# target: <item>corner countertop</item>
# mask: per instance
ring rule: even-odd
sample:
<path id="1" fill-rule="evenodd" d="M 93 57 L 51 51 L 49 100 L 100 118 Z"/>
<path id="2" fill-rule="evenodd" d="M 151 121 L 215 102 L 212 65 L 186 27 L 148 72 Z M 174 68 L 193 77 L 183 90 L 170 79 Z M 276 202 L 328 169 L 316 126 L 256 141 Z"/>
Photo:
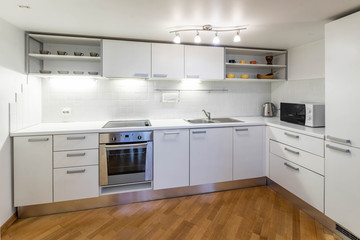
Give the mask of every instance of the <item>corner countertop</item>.
<path id="1" fill-rule="evenodd" d="M 268 118 L 259 116 L 253 117 L 245 117 L 237 116 L 232 118 L 243 121 L 241 122 L 222 123 L 200 124 L 192 124 L 182 119 L 149 119 L 152 125 L 148 127 L 102 128 L 106 123 L 107 121 L 72 122 L 52 123 L 42 123 L 10 133 L 10 136 L 28 136 L 49 135 L 54 134 L 99 133 L 113 132 L 134 131 L 159 130 L 162 129 L 201 128 L 226 127 L 254 126 L 261 125 L 266 125 L 283 129 L 308 135 L 315 137 L 324 139 L 325 132 L 325 128 L 312 128 L 280 121 L 280 118 Z"/>

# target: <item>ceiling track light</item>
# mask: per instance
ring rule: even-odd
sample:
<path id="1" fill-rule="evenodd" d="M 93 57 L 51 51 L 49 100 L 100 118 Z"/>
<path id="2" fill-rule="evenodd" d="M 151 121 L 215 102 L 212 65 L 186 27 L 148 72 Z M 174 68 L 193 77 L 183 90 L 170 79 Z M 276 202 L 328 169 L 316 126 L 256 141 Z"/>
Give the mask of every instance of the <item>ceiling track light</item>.
<path id="1" fill-rule="evenodd" d="M 234 38 L 233 37 L 233 42 L 239 42 L 241 41 L 240 34 L 240 30 L 246 30 L 248 25 L 235 26 L 231 27 L 217 27 L 207 24 L 208 25 L 198 26 L 182 26 L 171 28 L 170 33 L 175 33 L 174 43 L 181 43 L 180 36 L 179 37 L 180 32 L 196 32 L 196 36 L 194 37 L 194 41 L 195 43 L 199 43 L 201 42 L 201 38 L 199 34 L 200 31 L 205 32 L 215 32 L 215 36 L 213 39 L 213 44 L 219 44 L 220 42 L 220 38 L 218 37 L 218 33 L 221 32 L 236 32 L 236 34 Z"/>

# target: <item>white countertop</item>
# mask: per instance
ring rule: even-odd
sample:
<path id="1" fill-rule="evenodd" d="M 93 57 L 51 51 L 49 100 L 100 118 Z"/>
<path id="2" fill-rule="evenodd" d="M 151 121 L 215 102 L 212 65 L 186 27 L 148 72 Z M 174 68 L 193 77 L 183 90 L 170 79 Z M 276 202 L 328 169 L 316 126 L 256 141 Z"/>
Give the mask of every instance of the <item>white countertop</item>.
<path id="1" fill-rule="evenodd" d="M 219 123 L 203 124 L 192 124 L 187 122 L 183 119 L 149 119 L 152 126 L 148 127 L 102 128 L 106 123 L 108 121 L 80 122 L 45 123 L 39 124 L 10 133 L 11 136 L 34 136 L 38 135 L 61 134 L 90 133 L 118 132 L 123 131 L 138 131 L 151 130 L 181 128 L 203 128 L 224 127 L 241 126 L 262 125 L 266 125 L 280 128 L 324 139 L 325 128 L 312 128 L 294 124 L 283 122 L 278 118 L 267 118 L 258 116 L 256 117 L 231 117 L 244 122 Z"/>

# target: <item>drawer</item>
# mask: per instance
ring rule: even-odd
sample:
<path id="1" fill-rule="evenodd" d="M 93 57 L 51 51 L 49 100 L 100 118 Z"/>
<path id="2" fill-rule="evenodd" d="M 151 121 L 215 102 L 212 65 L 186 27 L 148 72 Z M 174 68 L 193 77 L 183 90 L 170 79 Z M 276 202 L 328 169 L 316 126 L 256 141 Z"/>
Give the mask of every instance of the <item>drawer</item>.
<path id="1" fill-rule="evenodd" d="M 85 149 L 98 148 L 99 146 L 99 137 L 97 133 L 93 133 L 95 134 L 82 134 L 60 135 L 54 135 L 54 151 L 75 150 Z"/>
<path id="2" fill-rule="evenodd" d="M 274 181 L 281 186 L 300 198 L 320 211 L 324 213 L 324 177 L 320 175 L 302 167 L 273 154 L 270 154 L 270 179 Z"/>
<path id="3" fill-rule="evenodd" d="M 294 132 L 276 128 L 270 126 L 269 131 L 269 137 L 274 140 L 294 147 L 315 154 L 319 156 L 324 157 L 324 139 L 317 138 Z"/>
<path id="4" fill-rule="evenodd" d="M 54 168 L 74 167 L 79 166 L 93 165 L 97 165 L 98 163 L 98 149 L 90 149 L 92 150 L 88 150 L 68 151 L 54 152 Z"/>
<path id="5" fill-rule="evenodd" d="M 298 149 L 296 148 L 270 140 L 270 152 L 283 158 L 290 161 L 295 163 L 301 166 L 316 172 L 322 175 L 324 175 L 324 158 L 318 156 Z"/>
<path id="6" fill-rule="evenodd" d="M 73 200 L 86 198 L 99 197 L 99 187 L 98 166 L 87 166 L 85 167 L 63 168 L 58 169 L 54 169 L 54 202 L 62 201 Z"/>

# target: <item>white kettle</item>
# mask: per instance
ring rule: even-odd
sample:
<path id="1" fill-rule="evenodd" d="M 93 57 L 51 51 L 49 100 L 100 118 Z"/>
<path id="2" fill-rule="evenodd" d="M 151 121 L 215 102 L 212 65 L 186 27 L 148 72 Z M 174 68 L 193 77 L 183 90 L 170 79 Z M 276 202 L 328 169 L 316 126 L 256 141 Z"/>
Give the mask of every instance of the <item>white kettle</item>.
<path id="1" fill-rule="evenodd" d="M 267 117 L 272 117 L 276 116 L 277 110 L 276 106 L 272 103 L 271 102 L 267 102 L 262 105 L 262 116 Z"/>

